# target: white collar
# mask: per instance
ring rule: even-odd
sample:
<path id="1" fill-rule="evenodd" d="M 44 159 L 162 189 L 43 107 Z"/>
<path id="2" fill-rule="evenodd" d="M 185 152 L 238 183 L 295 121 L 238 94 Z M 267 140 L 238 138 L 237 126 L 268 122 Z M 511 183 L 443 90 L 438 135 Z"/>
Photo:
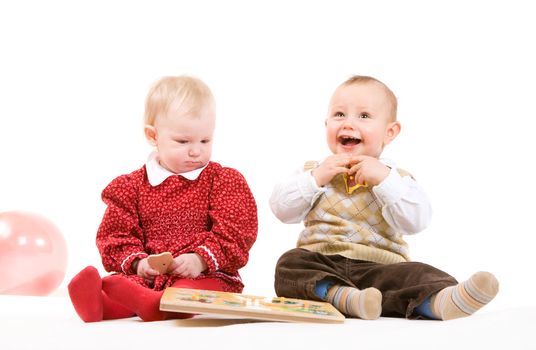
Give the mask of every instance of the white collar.
<path id="1" fill-rule="evenodd" d="M 158 156 L 157 152 L 152 152 L 149 156 L 147 161 L 145 165 L 148 179 L 150 184 L 153 186 L 157 186 L 164 182 L 168 177 L 178 175 L 182 176 L 191 181 L 196 180 L 204 169 L 208 166 L 208 163 L 202 167 L 188 172 L 177 174 L 174 173 L 161 166 L 158 161 Z"/>

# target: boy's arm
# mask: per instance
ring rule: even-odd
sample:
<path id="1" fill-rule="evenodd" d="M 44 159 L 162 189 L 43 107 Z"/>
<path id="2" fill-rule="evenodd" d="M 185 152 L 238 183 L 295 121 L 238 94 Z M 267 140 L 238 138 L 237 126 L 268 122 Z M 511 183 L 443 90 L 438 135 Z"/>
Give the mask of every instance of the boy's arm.
<path id="1" fill-rule="evenodd" d="M 298 170 L 289 178 L 276 184 L 273 190 L 270 200 L 270 207 L 275 216 L 281 221 L 285 223 L 300 223 L 307 214 L 318 197 L 324 192 L 323 188 L 317 186 L 315 179 L 311 174 L 311 170 L 307 171 Z"/>
<path id="2" fill-rule="evenodd" d="M 432 211 L 428 197 L 424 191 L 410 175 L 401 176 L 397 170 L 391 169 L 389 175 L 378 185 L 373 187 L 373 191 L 382 206 L 382 214 L 387 223 L 396 230 L 404 234 L 414 234 L 419 232 L 426 228 L 431 219 Z"/>

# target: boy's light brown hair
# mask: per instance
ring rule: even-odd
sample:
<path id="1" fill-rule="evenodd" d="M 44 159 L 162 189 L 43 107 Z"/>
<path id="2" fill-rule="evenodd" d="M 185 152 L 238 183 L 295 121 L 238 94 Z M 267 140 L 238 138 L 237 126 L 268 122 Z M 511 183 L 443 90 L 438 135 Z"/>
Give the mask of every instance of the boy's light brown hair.
<path id="1" fill-rule="evenodd" d="M 369 76 L 357 75 L 353 75 L 340 85 L 348 85 L 366 83 L 372 83 L 370 82 L 376 83 L 383 87 L 389 101 L 391 105 L 391 121 L 397 121 L 397 99 L 393 92 L 389 88 L 386 84 L 375 78 Z"/>

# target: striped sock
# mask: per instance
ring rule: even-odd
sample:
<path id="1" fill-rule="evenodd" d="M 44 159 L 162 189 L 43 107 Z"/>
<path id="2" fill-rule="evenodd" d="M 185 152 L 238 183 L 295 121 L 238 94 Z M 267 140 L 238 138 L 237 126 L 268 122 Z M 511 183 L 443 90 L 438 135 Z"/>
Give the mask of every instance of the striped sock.
<path id="1" fill-rule="evenodd" d="M 438 319 L 447 320 L 469 316 L 491 301 L 495 297 L 498 292 L 499 284 L 496 278 L 490 272 L 477 272 L 464 282 L 458 284 L 458 285 L 445 288 L 431 298 L 431 308 L 433 313 Z"/>
<path id="2" fill-rule="evenodd" d="M 381 312 L 382 294 L 377 288 L 369 288 L 362 290 L 356 288 L 336 285 L 329 289 L 326 300 L 344 314 L 355 317 L 368 320 L 372 320 L 376 319 L 380 316 Z"/>

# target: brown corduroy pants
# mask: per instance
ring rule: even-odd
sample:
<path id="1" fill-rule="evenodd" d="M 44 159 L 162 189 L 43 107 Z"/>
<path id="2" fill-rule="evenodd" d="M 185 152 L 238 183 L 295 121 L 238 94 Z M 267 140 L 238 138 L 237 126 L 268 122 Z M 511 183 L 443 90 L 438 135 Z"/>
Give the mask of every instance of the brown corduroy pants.
<path id="1" fill-rule="evenodd" d="M 444 288 L 459 283 L 452 276 L 432 266 L 418 262 L 409 262 L 390 264 L 383 264 L 351 259 L 338 255 L 325 255 L 303 249 L 297 248 L 284 253 L 277 262 L 275 276 L 275 290 L 278 296 L 293 298 L 316 300 L 322 300 L 315 293 L 315 287 L 318 281 L 327 280 L 335 284 L 363 289 L 374 287 L 382 292 L 382 317 L 424 318 L 414 312 L 414 309 L 429 297 Z"/>

